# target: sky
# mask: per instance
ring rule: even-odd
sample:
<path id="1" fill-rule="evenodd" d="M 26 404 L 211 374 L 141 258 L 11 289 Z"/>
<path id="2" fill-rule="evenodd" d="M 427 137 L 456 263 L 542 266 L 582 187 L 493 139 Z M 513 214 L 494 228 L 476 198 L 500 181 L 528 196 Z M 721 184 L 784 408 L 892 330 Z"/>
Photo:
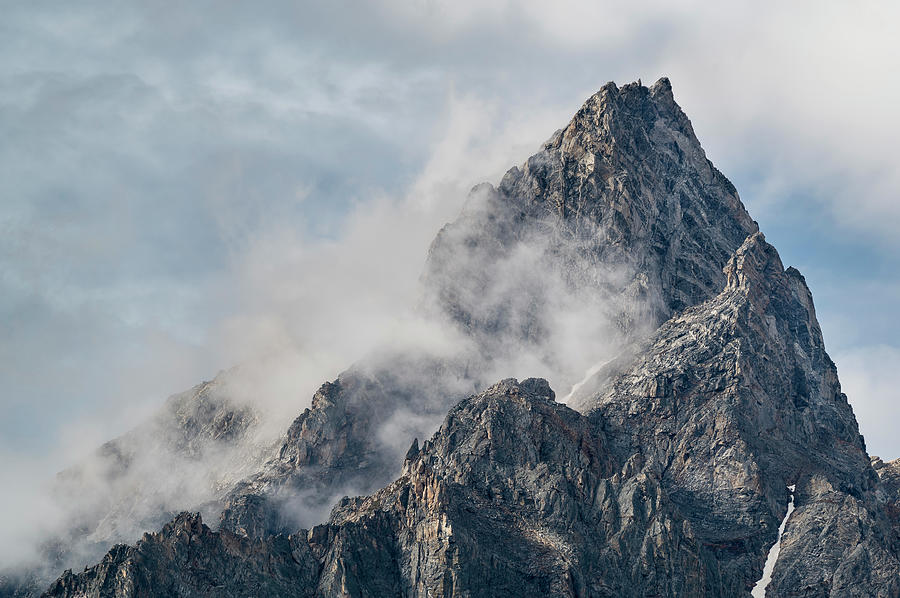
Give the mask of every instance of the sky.
<path id="1" fill-rule="evenodd" d="M 0 29 L 0 462 L 4 475 L 47 477 L 154 412 L 166 397 L 250 359 L 270 359 L 304 375 L 267 380 L 251 392 L 295 396 L 304 405 L 316 387 L 365 353 L 415 299 L 417 281 L 429 242 L 442 224 L 456 217 L 468 189 L 480 181 L 498 182 L 504 171 L 528 157 L 605 82 L 653 81 L 667 75 L 710 159 L 734 182 L 751 214 L 786 263 L 802 270 L 813 293 L 825 338 L 872 454 L 900 458 L 900 317 L 900 161 L 896 141 L 900 136 L 900 47 L 893 30 L 900 6 L 892 2 L 659 2 L 639 3 L 504 1 L 168 2 L 146 0 L 134 3 L 2 2 Z"/>

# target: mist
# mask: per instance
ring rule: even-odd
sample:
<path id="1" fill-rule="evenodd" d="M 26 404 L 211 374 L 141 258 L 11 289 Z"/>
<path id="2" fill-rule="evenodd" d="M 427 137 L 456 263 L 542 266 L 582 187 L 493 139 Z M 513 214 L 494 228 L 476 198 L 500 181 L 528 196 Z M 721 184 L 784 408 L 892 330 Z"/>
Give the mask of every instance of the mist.
<path id="1" fill-rule="evenodd" d="M 169 399 L 165 405 L 151 399 L 132 407 L 126 400 L 116 418 L 90 413 L 66 423 L 60 434 L 67 440 L 57 452 L 37 461 L 9 455 L 19 465 L 13 473 L 19 481 L 16 492 L 4 498 L 0 560 L 7 568 L 46 563 L 46 545 L 72 536 L 82 524 L 95 529 L 58 563 L 50 563 L 49 568 L 79 567 L 97 558 L 114 542 L 132 542 L 181 510 L 203 509 L 211 524 L 219 514 L 211 504 L 232 484 L 272 457 L 273 446 L 294 419 L 307 407 L 317 387 L 358 361 L 377 354 L 420 353 L 449 362 L 473 351 L 471 344 L 452 324 L 425 315 L 420 277 L 430 243 L 441 226 L 457 217 L 474 183 L 486 178 L 498 179 L 506 167 L 525 158 L 529 139 L 532 150 L 551 127 L 535 120 L 527 130 L 516 117 L 498 129 L 490 124 L 493 107 L 468 97 L 452 101 L 442 125 L 447 132 L 433 145 L 431 157 L 403 194 L 393 197 L 375 190 L 372 198 L 355 203 L 335 237 L 311 236 L 302 226 L 274 218 L 241 239 L 240 250 L 229 257 L 229 281 L 215 284 L 230 295 L 221 299 L 236 308 L 217 323 L 206 342 L 212 351 L 205 359 L 224 368 L 199 390 L 212 409 L 242 413 L 246 422 L 235 441 L 203 436 L 186 440 L 170 436 L 184 422 L 183 405 L 195 401 L 200 387 Z M 392 451 L 404 451 L 412 438 L 430 436 L 445 415 L 443 402 L 428 414 L 397 412 L 379 434 Z M 512 351 L 490 375 L 497 378 L 537 371 L 553 376 L 547 357 Z M 292 497 L 285 504 L 299 524 L 317 523 L 331 507 L 301 508 L 302 497 Z M 524 246 L 508 264 L 514 276 L 538 249 Z M 221 213 L 219 225 L 229 230 L 240 229 L 240 214 Z M 431 382 L 419 372 L 398 370 L 397 375 L 423 387 Z M 116 435 L 115 427 L 130 429 L 112 451 L 97 448 Z M 546 289 L 560 284 L 558 273 L 546 272 Z M 512 279 L 496 278 L 495 288 L 503 292 Z M 470 380 L 460 392 L 476 392 Z M 481 135 L 490 127 L 494 134 L 488 141 Z M 563 338 L 554 341 L 577 349 Z M 54 482 L 52 473 L 66 468 Z M 583 335 L 585 327 L 572 327 Z"/>

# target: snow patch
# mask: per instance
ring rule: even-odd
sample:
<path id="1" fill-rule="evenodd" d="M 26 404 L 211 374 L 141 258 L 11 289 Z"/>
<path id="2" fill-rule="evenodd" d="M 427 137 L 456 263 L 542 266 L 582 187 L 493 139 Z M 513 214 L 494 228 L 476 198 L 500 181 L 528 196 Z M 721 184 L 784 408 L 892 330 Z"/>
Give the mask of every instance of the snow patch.
<path id="1" fill-rule="evenodd" d="M 794 500 L 795 484 L 787 487 L 790 493 L 789 503 L 786 514 L 779 527 L 777 541 L 771 548 L 764 566 L 762 578 L 756 583 L 750 595 L 754 598 L 765 598 L 766 589 L 772 580 L 772 576 L 775 564 L 779 556 L 782 538 L 788 520 L 794 510 Z"/>
<path id="2" fill-rule="evenodd" d="M 605 366 L 613 360 L 609 359 L 596 364 L 587 370 L 583 379 L 579 382 L 572 386 L 569 393 L 558 402 L 565 404 L 587 383 L 587 382 Z"/>

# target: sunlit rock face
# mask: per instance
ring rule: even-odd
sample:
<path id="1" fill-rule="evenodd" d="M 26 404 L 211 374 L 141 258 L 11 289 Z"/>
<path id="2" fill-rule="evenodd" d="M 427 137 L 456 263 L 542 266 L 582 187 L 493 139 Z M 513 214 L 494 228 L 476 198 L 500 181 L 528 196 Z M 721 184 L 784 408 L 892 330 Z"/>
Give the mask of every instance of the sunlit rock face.
<path id="1" fill-rule="evenodd" d="M 452 343 L 384 347 L 324 385 L 282 436 L 263 450 L 243 448 L 256 416 L 230 406 L 171 421 L 171 428 L 239 448 L 248 458 L 218 473 L 203 510 L 211 529 L 196 515 L 183 514 L 131 546 L 117 546 L 95 567 L 61 576 L 47 591 L 52 596 L 681 596 L 750 596 L 788 507 L 788 486 L 794 486 L 794 512 L 788 517 L 767 596 L 900 596 L 898 463 L 871 461 L 824 345 L 809 290 L 799 271 L 785 267 L 745 210 L 732 184 L 708 161 L 666 78 L 652 86 L 606 84 L 534 155 L 495 185 L 476 186 L 458 219 L 441 229 L 426 259 L 420 313 L 455 339 Z M 117 508 L 102 521 L 128 520 L 128 509 Z M 541 378 L 508 379 L 531 366 Z"/>

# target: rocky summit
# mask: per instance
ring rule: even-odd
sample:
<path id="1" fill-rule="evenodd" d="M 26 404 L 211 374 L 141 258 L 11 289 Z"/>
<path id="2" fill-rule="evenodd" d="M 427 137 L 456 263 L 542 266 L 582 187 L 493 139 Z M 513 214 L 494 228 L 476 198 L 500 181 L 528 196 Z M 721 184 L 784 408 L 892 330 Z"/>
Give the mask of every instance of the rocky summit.
<path id="1" fill-rule="evenodd" d="M 54 581 L 28 570 L 6 578 L 5 595 L 68 597 L 233 596 L 373 597 L 526 596 L 619 597 L 779 597 L 900 597 L 900 463 L 870 457 L 824 344 L 810 292 L 800 271 L 787 267 L 747 213 L 731 183 L 710 163 L 665 78 L 651 86 L 606 84 L 525 163 L 510 170 L 496 186 L 484 184 L 473 189 L 460 216 L 437 234 L 424 265 L 420 314 L 463 340 L 447 351 L 413 345 L 385 347 L 324 384 L 276 443 L 261 448 L 250 442 L 257 415 L 205 384 L 171 401 L 165 413 L 135 434 L 151 434 L 170 458 L 202 463 L 206 451 L 224 455 L 199 491 L 182 495 L 181 505 L 154 496 L 155 483 L 131 434 L 106 445 L 111 476 L 145 480 L 109 497 L 72 471 L 66 476 L 100 497 L 56 545 L 56 555 L 82 553 L 85 544 L 107 548 L 128 530 L 147 528 L 78 573 L 67 570 Z M 552 383 L 538 377 L 517 381 L 503 372 L 525 363 L 551 373 Z M 777 541 L 780 549 L 766 587 L 758 586 L 768 554 Z M 168 483 L 178 486 L 193 469 L 177 468 Z"/>

